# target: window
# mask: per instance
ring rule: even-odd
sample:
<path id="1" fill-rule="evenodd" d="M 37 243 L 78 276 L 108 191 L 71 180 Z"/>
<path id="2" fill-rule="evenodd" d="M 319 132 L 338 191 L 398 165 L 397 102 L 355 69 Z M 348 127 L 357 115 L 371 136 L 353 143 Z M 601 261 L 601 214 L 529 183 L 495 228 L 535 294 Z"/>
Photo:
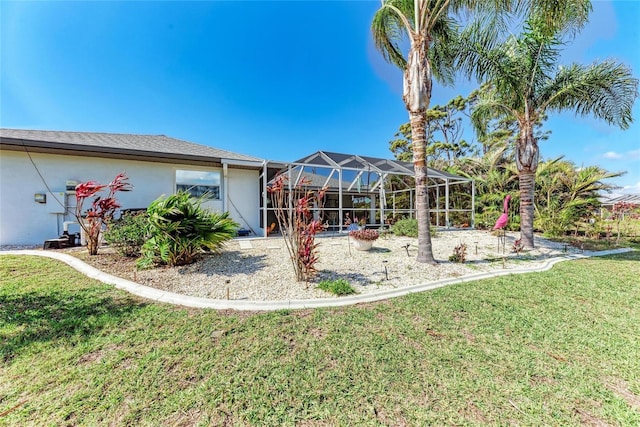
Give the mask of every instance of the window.
<path id="1" fill-rule="evenodd" d="M 176 190 L 189 192 L 194 197 L 204 197 L 208 199 L 219 200 L 220 198 L 220 172 L 191 171 L 187 170 L 176 170 Z"/>

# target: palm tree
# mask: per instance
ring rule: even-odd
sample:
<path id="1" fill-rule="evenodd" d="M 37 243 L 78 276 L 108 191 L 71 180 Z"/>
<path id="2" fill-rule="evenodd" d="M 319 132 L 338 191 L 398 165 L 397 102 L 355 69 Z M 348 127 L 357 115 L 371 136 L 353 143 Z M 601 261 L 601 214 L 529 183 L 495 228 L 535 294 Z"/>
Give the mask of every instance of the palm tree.
<path id="1" fill-rule="evenodd" d="M 559 47 L 580 23 L 575 19 L 558 20 L 562 25 L 552 27 L 545 21 L 531 14 L 521 37 L 510 36 L 502 43 L 486 43 L 469 32 L 465 35 L 468 39 L 467 48 L 459 57 L 458 66 L 470 76 L 475 74 L 479 79 L 490 81 L 490 86 L 481 93 L 472 116 L 472 122 L 480 126 L 497 113 L 516 119 L 520 133 L 515 144 L 516 162 L 519 178 L 521 229 L 522 242 L 526 248 L 534 248 L 533 229 L 535 178 L 539 160 L 538 140 L 534 132 L 535 123 L 541 120 L 547 112 L 572 111 L 579 115 L 592 115 L 625 130 L 632 121 L 631 110 L 638 93 L 638 80 L 634 78 L 629 67 L 610 60 L 589 65 L 572 64 L 565 67 L 558 67 Z"/>
<path id="2" fill-rule="evenodd" d="M 460 12 L 478 12 L 479 19 L 469 27 L 477 35 L 489 42 L 496 39 L 499 32 L 505 28 L 503 20 L 508 12 L 531 11 L 550 27 L 562 23 L 585 22 L 590 4 L 589 0 L 381 0 L 382 5 L 373 18 L 372 31 L 375 44 L 385 60 L 399 67 L 403 72 L 403 100 L 408 111 L 411 125 L 412 145 L 416 191 L 416 208 L 418 224 L 418 262 L 435 263 L 432 252 L 429 218 L 429 200 L 427 188 L 426 135 L 426 115 L 431 99 L 433 78 L 444 84 L 452 83 L 454 71 L 453 60 L 461 48 L 456 42 L 459 22 L 456 18 Z M 409 44 L 406 56 L 402 53 L 401 44 L 406 40 Z"/>
<path id="3" fill-rule="evenodd" d="M 610 172 L 597 166 L 576 167 L 576 165 L 559 157 L 555 159 L 540 162 L 536 172 L 535 213 L 536 217 L 534 223 L 535 229 L 540 229 L 547 233 L 559 235 L 584 220 L 588 213 L 596 209 L 599 205 L 598 197 L 601 191 L 610 191 L 614 186 L 605 182 L 605 180 L 620 176 L 623 172 Z"/>
<path id="4" fill-rule="evenodd" d="M 431 97 L 433 76 L 446 82 L 452 82 L 452 69 L 445 66 L 445 58 L 451 58 L 450 41 L 455 33 L 454 23 L 449 17 L 449 2 L 437 2 L 441 5 L 434 9 L 434 2 L 425 0 L 382 0 L 382 5 L 373 18 L 372 31 L 375 44 L 386 60 L 396 65 L 404 71 L 403 98 L 410 117 L 416 192 L 416 214 L 418 222 L 418 250 L 417 261 L 435 264 L 431 242 L 427 185 L 426 138 L 426 115 Z M 409 40 L 410 47 L 406 60 L 401 50 L 399 44 L 406 36 Z"/>
<path id="5" fill-rule="evenodd" d="M 416 192 L 416 212 L 418 223 L 418 250 L 417 261 L 435 264 L 431 246 L 429 202 L 427 187 L 426 136 L 426 115 L 431 99 L 433 78 L 445 84 L 452 84 L 454 71 L 452 64 L 455 52 L 454 46 L 459 26 L 453 15 L 463 10 L 473 10 L 481 7 L 487 10 L 496 11 L 507 8 L 512 3 L 527 3 L 523 1 L 485 0 L 382 0 L 382 5 L 373 17 L 372 32 L 375 44 L 385 60 L 399 67 L 403 72 L 403 100 L 408 111 L 411 125 L 412 146 Z M 407 40 L 409 45 L 406 57 L 402 52 L 401 44 Z M 496 19 L 500 19 L 501 14 L 495 14 Z"/>

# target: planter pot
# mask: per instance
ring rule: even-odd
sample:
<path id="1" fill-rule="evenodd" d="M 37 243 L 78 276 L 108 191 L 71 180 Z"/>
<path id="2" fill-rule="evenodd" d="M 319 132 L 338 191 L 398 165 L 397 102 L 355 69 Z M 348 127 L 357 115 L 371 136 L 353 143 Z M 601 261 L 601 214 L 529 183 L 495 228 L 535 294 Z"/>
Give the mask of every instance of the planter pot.
<path id="1" fill-rule="evenodd" d="M 365 251 L 367 251 L 371 249 L 373 244 L 373 241 L 360 240 L 356 239 L 352 239 L 354 246 L 356 250 Z"/>

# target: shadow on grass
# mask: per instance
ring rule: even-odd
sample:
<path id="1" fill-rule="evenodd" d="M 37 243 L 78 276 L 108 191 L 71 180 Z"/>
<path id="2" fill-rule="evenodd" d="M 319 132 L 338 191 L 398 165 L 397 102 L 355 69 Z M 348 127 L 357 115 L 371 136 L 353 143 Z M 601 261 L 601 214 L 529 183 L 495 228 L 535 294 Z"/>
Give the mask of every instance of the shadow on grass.
<path id="1" fill-rule="evenodd" d="M 69 339 L 73 341 L 78 338 L 84 340 L 106 328 L 119 324 L 123 318 L 131 317 L 148 304 L 127 297 L 115 298 L 106 295 L 104 290 L 93 288 L 74 291 L 50 291 L 46 293 L 30 292 L 0 295 L 0 322 L 3 326 L 0 335 L 0 359 L 6 362 L 17 356 L 22 349 L 36 343 Z"/>

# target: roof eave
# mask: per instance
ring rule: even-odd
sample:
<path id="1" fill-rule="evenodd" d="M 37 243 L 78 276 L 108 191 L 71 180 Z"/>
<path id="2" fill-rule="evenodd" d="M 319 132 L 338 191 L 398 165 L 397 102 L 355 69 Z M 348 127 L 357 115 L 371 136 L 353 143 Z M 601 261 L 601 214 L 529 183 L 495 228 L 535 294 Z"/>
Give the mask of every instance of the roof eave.
<path id="1" fill-rule="evenodd" d="M 117 148 L 91 146 L 79 144 L 70 144 L 42 141 L 24 140 L 4 137 L 0 139 L 0 149 L 5 149 L 15 151 L 28 151 L 43 153 L 55 154 L 78 155 L 106 158 L 115 158 L 142 161 L 153 161 L 163 163 L 170 163 L 181 162 L 189 164 L 211 166 L 220 166 L 225 162 L 230 165 L 237 167 L 249 169 L 257 169 L 263 166 L 261 161 L 252 161 L 236 159 L 225 159 L 218 157 L 201 156 L 175 153 L 167 153 L 144 150 L 136 150 Z"/>

